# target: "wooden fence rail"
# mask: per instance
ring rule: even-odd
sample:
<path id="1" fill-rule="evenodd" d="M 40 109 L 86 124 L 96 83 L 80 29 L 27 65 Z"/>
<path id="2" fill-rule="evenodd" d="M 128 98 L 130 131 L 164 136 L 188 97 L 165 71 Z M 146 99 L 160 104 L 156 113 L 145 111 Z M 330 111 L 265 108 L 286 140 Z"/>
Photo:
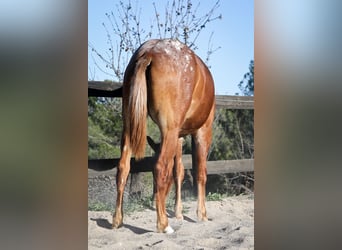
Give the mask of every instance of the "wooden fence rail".
<path id="1" fill-rule="evenodd" d="M 211 161 L 207 161 L 207 171 L 208 175 L 211 174 L 238 173 L 237 172 L 254 172 L 254 159 L 243 159 L 241 160 L 227 160 Z M 157 160 L 156 157 L 146 157 L 137 162 L 133 157 L 131 160 L 131 168 L 130 173 L 145 172 L 151 172 Z M 106 159 L 88 160 L 88 168 L 99 171 L 104 171 L 116 168 L 119 162 L 118 158 L 114 159 Z M 192 155 L 183 155 L 182 158 L 184 169 L 192 169 Z"/>
<path id="2" fill-rule="evenodd" d="M 239 160 L 231 160 L 207 161 L 207 173 L 210 174 L 236 173 L 237 172 L 250 172 L 254 171 L 254 159 L 241 159 Z M 117 82 L 88 81 L 88 96 L 105 97 L 122 97 L 122 84 Z M 254 97 L 248 96 L 236 96 L 216 95 L 216 108 L 235 109 L 254 109 Z M 131 159 L 131 173 L 144 172 L 152 171 L 152 167 L 156 164 L 156 157 L 146 157 L 139 161 L 135 161 L 135 159 Z M 102 171 L 112 169 L 118 165 L 119 159 L 100 159 L 96 160 L 88 160 L 88 168 L 93 170 Z M 182 158 L 185 169 L 192 169 L 192 160 L 191 155 L 183 155 Z"/>

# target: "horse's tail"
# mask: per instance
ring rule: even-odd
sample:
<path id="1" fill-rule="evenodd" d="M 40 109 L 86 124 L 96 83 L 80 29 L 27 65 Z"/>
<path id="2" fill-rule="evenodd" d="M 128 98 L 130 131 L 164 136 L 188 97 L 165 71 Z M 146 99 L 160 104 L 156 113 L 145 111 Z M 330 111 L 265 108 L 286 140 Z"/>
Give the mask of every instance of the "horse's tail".
<path id="1" fill-rule="evenodd" d="M 144 157 L 145 154 L 146 140 L 147 99 L 147 88 L 146 75 L 145 73 L 147 68 L 151 62 L 151 58 L 147 56 L 142 56 L 137 61 L 131 81 L 130 86 L 130 92 L 128 108 L 128 113 L 130 128 L 130 143 L 132 151 L 136 159 L 140 159 Z"/>

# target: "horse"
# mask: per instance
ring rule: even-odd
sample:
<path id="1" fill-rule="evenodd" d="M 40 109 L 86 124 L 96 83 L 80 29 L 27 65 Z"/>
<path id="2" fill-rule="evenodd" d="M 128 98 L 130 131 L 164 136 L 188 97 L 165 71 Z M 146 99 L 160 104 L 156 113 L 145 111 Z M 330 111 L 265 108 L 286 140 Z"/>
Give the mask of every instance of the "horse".
<path id="1" fill-rule="evenodd" d="M 206 160 L 212 139 L 212 124 L 214 119 L 215 107 L 214 84 L 212 76 L 209 70 L 202 60 L 187 46 L 176 39 L 153 39 L 147 41 L 140 46 L 132 56 L 125 71 L 123 85 L 123 102 L 122 106 L 123 124 L 123 129 L 121 141 L 121 155 L 117 169 L 116 183 L 117 187 L 117 198 L 112 227 L 117 229 L 123 225 L 123 194 L 130 168 L 130 158 L 134 154 L 136 161 L 144 157 L 146 144 L 146 120 L 148 114 L 159 128 L 161 141 L 160 152 L 154 170 L 154 174 L 157 220 L 157 232 L 166 233 L 173 233 L 174 231 L 168 222 L 165 201 L 172 184 L 174 164 L 177 156 L 179 160 L 179 148 L 180 138 L 190 134 L 194 141 L 194 158 L 196 162 L 197 197 L 197 216 L 199 221 L 208 221 L 205 204 L 205 188 L 207 177 Z"/>

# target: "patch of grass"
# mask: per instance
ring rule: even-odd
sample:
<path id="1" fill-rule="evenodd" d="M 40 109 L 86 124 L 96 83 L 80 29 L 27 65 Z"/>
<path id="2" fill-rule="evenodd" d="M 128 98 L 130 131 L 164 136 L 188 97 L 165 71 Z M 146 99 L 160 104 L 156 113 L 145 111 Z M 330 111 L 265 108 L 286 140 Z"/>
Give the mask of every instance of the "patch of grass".
<path id="1" fill-rule="evenodd" d="M 209 201 L 222 201 L 223 197 L 223 195 L 219 193 L 213 193 L 209 192 L 206 198 L 208 202 Z"/>
<path id="2" fill-rule="evenodd" d="M 143 200 L 142 198 L 142 205 L 146 208 L 152 208 L 153 206 L 153 202 L 152 195 L 147 197 L 146 196 Z"/>
<path id="3" fill-rule="evenodd" d="M 138 200 L 131 200 L 127 203 L 124 203 L 124 213 L 131 214 L 134 212 L 138 211 L 142 211 L 144 208 L 145 207 L 141 204 L 140 204 Z"/>
<path id="4" fill-rule="evenodd" d="M 185 206 L 183 203 L 183 207 L 182 212 L 184 214 L 188 214 L 190 210 L 190 207 L 189 206 Z"/>
<path id="5" fill-rule="evenodd" d="M 130 214 L 138 211 L 142 211 L 147 208 L 151 208 L 152 206 L 152 202 L 151 197 L 147 196 L 147 197 L 140 198 L 136 197 L 131 197 L 128 202 L 124 202 L 124 212 L 128 214 Z"/>
<path id="6" fill-rule="evenodd" d="M 91 202 L 93 203 L 88 203 L 88 210 L 91 211 L 112 211 L 113 209 L 110 205 L 99 202 Z"/>

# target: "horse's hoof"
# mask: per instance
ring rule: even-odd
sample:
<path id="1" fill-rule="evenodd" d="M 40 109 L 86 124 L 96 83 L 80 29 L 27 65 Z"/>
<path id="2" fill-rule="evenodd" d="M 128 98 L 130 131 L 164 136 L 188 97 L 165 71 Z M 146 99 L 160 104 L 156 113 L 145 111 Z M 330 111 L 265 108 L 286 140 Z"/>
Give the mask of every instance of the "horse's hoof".
<path id="1" fill-rule="evenodd" d="M 205 216 L 201 215 L 199 216 L 198 217 L 198 221 L 205 221 L 203 222 L 208 221 L 208 217 L 204 215 Z"/>
<path id="2" fill-rule="evenodd" d="M 207 218 L 206 216 L 202 218 L 201 221 L 208 221 L 208 216 Z"/>
<path id="3" fill-rule="evenodd" d="M 208 216 L 207 218 L 206 212 L 202 212 L 198 210 L 197 211 L 197 215 L 198 221 L 208 221 Z"/>
<path id="4" fill-rule="evenodd" d="M 175 231 L 171 228 L 173 227 L 168 226 L 164 229 L 164 233 L 169 234 L 171 234 Z"/>
<path id="5" fill-rule="evenodd" d="M 181 220 L 181 222 L 184 218 L 182 214 L 178 215 L 176 215 L 176 219 L 179 220 Z"/>
<path id="6" fill-rule="evenodd" d="M 123 223 L 121 222 L 116 222 L 113 220 L 112 228 L 114 229 L 118 229 L 118 228 L 122 227 Z"/>

